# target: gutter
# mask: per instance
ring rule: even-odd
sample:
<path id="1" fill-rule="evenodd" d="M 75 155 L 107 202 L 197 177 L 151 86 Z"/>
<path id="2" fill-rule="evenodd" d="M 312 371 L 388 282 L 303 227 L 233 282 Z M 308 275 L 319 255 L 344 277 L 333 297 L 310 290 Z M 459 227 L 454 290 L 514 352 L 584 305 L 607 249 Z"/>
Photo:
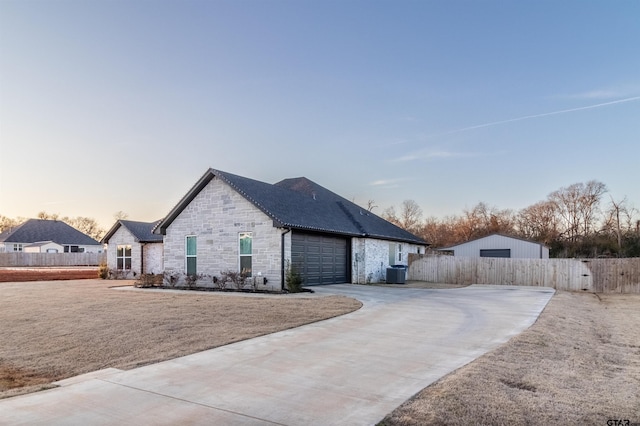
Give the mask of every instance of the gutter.
<path id="1" fill-rule="evenodd" d="M 291 228 L 284 228 L 286 232 L 281 233 L 281 291 L 285 291 L 285 235 L 291 232 Z"/>

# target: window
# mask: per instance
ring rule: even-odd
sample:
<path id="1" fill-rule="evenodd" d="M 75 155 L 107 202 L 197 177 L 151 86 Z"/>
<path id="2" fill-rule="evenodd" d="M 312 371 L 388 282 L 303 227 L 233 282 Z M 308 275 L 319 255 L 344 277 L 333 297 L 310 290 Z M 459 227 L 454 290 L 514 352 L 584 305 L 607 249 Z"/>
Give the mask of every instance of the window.
<path id="1" fill-rule="evenodd" d="M 251 276 L 252 268 L 252 232 L 243 232 L 239 234 L 239 254 L 240 272 L 246 274 L 247 276 Z"/>
<path id="2" fill-rule="evenodd" d="M 511 254 L 510 249 L 480 249 L 480 257 L 484 257 L 505 258 L 510 258 Z"/>
<path id="3" fill-rule="evenodd" d="M 22 252 L 23 250 L 23 244 L 18 243 L 14 243 L 13 246 L 13 251 L 16 252 Z"/>
<path id="4" fill-rule="evenodd" d="M 186 236 L 186 271 L 187 275 L 197 275 L 197 236 Z"/>
<path id="5" fill-rule="evenodd" d="M 116 252 L 116 261 L 118 270 L 131 270 L 131 245 L 118 245 Z M 67 252 L 67 248 L 70 246 L 65 246 L 65 252 Z"/>
<path id="6" fill-rule="evenodd" d="M 75 245 L 65 245 L 64 248 L 64 252 L 67 253 L 71 252 L 74 253 L 80 252 L 84 252 L 84 248 L 79 248 L 79 246 Z"/>
<path id="7" fill-rule="evenodd" d="M 403 256 L 402 253 L 402 244 L 394 243 L 389 243 L 389 266 L 402 263 Z"/>

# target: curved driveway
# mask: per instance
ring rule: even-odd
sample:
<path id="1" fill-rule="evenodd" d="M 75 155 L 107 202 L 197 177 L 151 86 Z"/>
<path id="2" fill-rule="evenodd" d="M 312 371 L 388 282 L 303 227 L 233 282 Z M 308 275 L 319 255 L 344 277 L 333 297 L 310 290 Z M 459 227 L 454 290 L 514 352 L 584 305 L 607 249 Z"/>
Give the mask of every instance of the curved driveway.
<path id="1" fill-rule="evenodd" d="M 0 424 L 207 424 L 361 425 L 374 424 L 407 399 L 436 380 L 505 342 L 533 324 L 554 293 L 553 289 L 536 287 L 474 286 L 459 289 L 435 290 L 349 285 L 334 285 L 315 288 L 317 294 L 341 294 L 359 299 L 365 304 L 360 310 L 344 316 L 245 341 L 128 371 L 110 370 L 96 379 L 63 381 L 59 388 L 0 401 Z"/>

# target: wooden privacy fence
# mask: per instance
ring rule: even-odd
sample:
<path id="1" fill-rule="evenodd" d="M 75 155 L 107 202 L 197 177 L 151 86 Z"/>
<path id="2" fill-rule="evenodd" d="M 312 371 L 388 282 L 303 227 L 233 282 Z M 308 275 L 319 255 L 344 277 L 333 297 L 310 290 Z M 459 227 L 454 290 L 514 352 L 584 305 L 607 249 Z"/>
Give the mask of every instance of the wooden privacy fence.
<path id="1" fill-rule="evenodd" d="M 101 263 L 106 263 L 106 253 L 35 253 L 14 252 L 10 253 L 0 253 L 0 267 L 41 267 L 64 266 L 97 266 Z"/>
<path id="2" fill-rule="evenodd" d="M 551 287 L 559 290 L 596 292 L 601 293 L 640 293 L 640 258 L 606 259 L 515 259 L 493 258 L 463 258 L 451 256 L 435 256 L 410 254 L 409 260 L 408 279 L 422 281 L 453 284 L 481 284 L 542 286 Z"/>

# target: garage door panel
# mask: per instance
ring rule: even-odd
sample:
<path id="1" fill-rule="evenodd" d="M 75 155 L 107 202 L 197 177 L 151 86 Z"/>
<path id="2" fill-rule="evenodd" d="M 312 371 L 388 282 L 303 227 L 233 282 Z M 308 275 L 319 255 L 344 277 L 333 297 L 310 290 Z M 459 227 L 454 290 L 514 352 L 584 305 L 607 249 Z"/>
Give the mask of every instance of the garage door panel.
<path id="1" fill-rule="evenodd" d="M 331 284 L 349 282 L 348 277 L 348 271 L 349 239 L 335 236 L 298 233 L 294 232 L 292 235 L 292 263 L 302 275 L 304 280 L 304 285 Z"/>

